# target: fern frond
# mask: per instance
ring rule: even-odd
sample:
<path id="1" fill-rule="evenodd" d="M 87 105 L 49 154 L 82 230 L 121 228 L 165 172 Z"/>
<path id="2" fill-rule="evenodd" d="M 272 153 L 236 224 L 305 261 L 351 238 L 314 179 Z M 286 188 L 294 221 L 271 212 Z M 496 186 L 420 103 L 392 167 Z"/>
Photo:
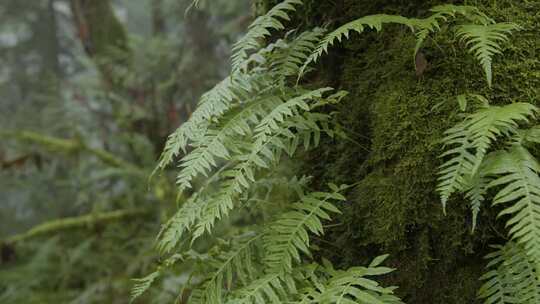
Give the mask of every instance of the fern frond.
<path id="1" fill-rule="evenodd" d="M 487 195 L 488 185 L 490 178 L 483 175 L 484 174 L 479 173 L 472 177 L 470 181 L 467 182 L 468 187 L 465 191 L 465 196 L 470 202 L 472 214 L 472 232 L 474 232 L 476 228 L 478 215 L 480 211 L 480 208 L 485 199 L 486 193 Z"/>
<path id="2" fill-rule="evenodd" d="M 291 271 L 293 267 L 293 262 L 301 262 L 300 253 L 310 255 L 309 246 L 309 232 L 319 236 L 323 234 L 322 220 L 329 220 L 330 216 L 327 212 L 336 213 L 341 213 L 330 201 L 342 201 L 346 198 L 337 192 L 331 193 L 314 192 L 304 197 L 298 202 L 292 205 L 292 211 L 285 213 L 269 227 L 269 230 L 264 239 L 266 248 L 267 255 L 264 260 L 271 272 Z"/>
<path id="3" fill-rule="evenodd" d="M 520 27 L 513 23 L 498 23 L 492 24 L 475 25 L 477 24 L 462 25 L 458 26 L 457 32 L 457 36 L 461 38 L 465 43 L 469 50 L 476 58 L 480 63 L 485 73 L 488 84 L 491 88 L 492 82 L 492 64 L 493 56 L 501 53 L 502 48 L 501 44 L 509 40 L 508 36 L 511 32 L 519 29 Z"/>
<path id="4" fill-rule="evenodd" d="M 488 270 L 481 278 L 485 282 L 480 289 L 478 293 L 479 297 L 484 300 L 484 304 L 503 304 L 514 303 L 527 304 L 540 303 L 540 280 L 537 272 L 538 266 L 531 262 L 523 247 L 518 244 L 509 241 L 505 246 L 492 246 L 497 250 L 485 257 L 490 260 L 487 266 Z"/>
<path id="5" fill-rule="evenodd" d="M 461 5 L 445 4 L 443 5 L 439 5 L 432 8 L 429 10 L 432 12 L 439 18 L 446 20 L 450 17 L 456 17 L 459 15 L 464 16 L 468 20 L 475 23 L 486 24 L 494 23 L 494 20 L 482 12 L 475 6 Z"/>
<path id="6" fill-rule="evenodd" d="M 196 222 L 198 218 L 200 218 L 202 210 L 200 205 L 201 205 L 198 195 L 194 195 L 188 199 L 165 225 L 161 228 L 158 238 L 157 248 L 161 254 L 166 254 L 171 252 L 179 243 L 183 238 L 184 233 L 190 229 Z"/>
<path id="7" fill-rule="evenodd" d="M 132 303 L 149 289 L 155 280 L 159 277 L 160 273 L 159 271 L 156 271 L 143 278 L 138 279 L 134 279 L 132 280 L 136 283 L 135 284 L 131 291 L 131 295 L 130 303 Z"/>
<path id="8" fill-rule="evenodd" d="M 272 56 L 270 70 L 274 72 L 279 77 L 285 78 L 298 75 L 303 65 L 316 48 L 318 44 L 325 32 L 325 30 L 321 28 L 315 28 L 312 30 L 303 32 L 291 42 L 283 42 L 280 48 L 277 49 Z"/>
<path id="9" fill-rule="evenodd" d="M 282 280 L 282 279 L 278 273 L 271 273 L 254 281 L 247 286 L 235 292 L 235 296 L 232 301 L 227 303 L 248 304 L 268 304 L 266 303 L 279 304 L 284 303 L 285 286 L 287 286 Z"/>
<path id="10" fill-rule="evenodd" d="M 217 166 L 217 159 L 230 159 L 231 155 L 230 150 L 234 148 L 234 139 L 239 136 L 244 136 L 252 133 L 252 129 L 251 125 L 255 124 L 273 108 L 282 103 L 281 99 L 277 96 L 267 95 L 251 102 L 231 115 L 222 117 L 226 122 L 216 129 L 208 128 L 205 135 L 193 144 L 196 148 L 182 159 L 180 164 L 181 170 L 177 177 L 177 182 L 180 192 L 191 187 L 192 180 L 199 174 L 206 176 L 211 170 Z"/>
<path id="11" fill-rule="evenodd" d="M 366 30 L 372 29 L 378 31 L 382 30 L 383 24 L 393 23 L 405 25 L 409 27 L 413 30 L 414 28 L 414 23 L 409 19 L 405 17 L 396 15 L 376 14 L 378 15 L 369 15 L 350 22 L 342 26 L 330 33 L 326 35 L 306 61 L 300 70 L 300 77 L 304 74 L 308 66 L 312 63 L 317 62 L 320 57 L 326 53 L 328 53 L 328 49 L 337 42 L 341 42 L 344 39 L 349 39 L 349 35 L 353 32 L 362 33 Z"/>
<path id="12" fill-rule="evenodd" d="M 239 280 L 243 285 L 248 285 L 250 281 L 254 279 L 253 251 L 256 243 L 263 235 L 259 234 L 251 237 L 247 240 L 233 246 L 233 250 L 220 255 L 217 260 L 210 262 L 213 269 L 211 273 L 196 293 L 197 297 L 197 302 L 208 304 L 221 304 L 226 296 L 225 291 L 233 289 L 234 285 L 233 280 Z"/>
<path id="13" fill-rule="evenodd" d="M 206 232 L 210 232 L 214 225 L 215 221 L 224 217 L 234 208 L 234 202 L 237 197 L 247 189 L 249 189 L 251 183 L 255 181 L 255 171 L 258 169 L 267 169 L 272 161 L 276 160 L 279 151 L 287 148 L 283 142 L 282 137 L 294 138 L 293 128 L 298 126 L 291 123 L 294 118 L 302 114 L 302 111 L 310 111 L 309 102 L 322 97 L 323 93 L 332 89 L 325 88 L 306 92 L 302 95 L 293 98 L 274 107 L 259 123 L 254 129 L 254 135 L 251 143 L 245 143 L 248 152 L 235 158 L 239 163 L 231 169 L 224 172 L 222 175 L 225 179 L 222 183 L 217 195 L 207 202 L 202 217 L 199 221 L 193 235 L 194 238 L 198 238 Z"/>
<path id="14" fill-rule="evenodd" d="M 256 140 L 256 147 L 267 141 L 268 136 L 274 133 L 280 129 L 279 124 L 283 122 L 287 117 L 296 116 L 299 110 L 309 111 L 310 109 L 308 102 L 321 97 L 326 92 L 333 90 L 332 88 L 323 88 L 311 91 L 299 96 L 291 99 L 284 103 L 283 103 L 276 107 L 256 126 L 254 139 Z"/>
<path id="15" fill-rule="evenodd" d="M 369 267 L 354 267 L 347 270 L 336 270 L 327 262 L 325 268 L 319 267 L 320 275 L 313 274 L 310 277 L 313 282 L 312 287 L 306 290 L 299 304 L 331 303 L 340 304 L 368 303 L 379 304 L 394 304 L 403 303 L 398 297 L 393 294 L 395 287 L 383 287 L 377 282 L 367 277 L 388 274 L 394 270 L 386 267 L 379 266 L 387 256 L 376 257 Z"/>
<path id="16" fill-rule="evenodd" d="M 517 132 L 520 122 L 527 122 L 535 115 L 538 110 L 534 105 L 527 103 L 516 103 L 504 106 L 491 106 L 480 110 L 467 116 L 464 121 L 445 132 L 446 136 L 442 141 L 446 146 L 451 146 L 452 148 L 441 155 L 441 157 L 453 156 L 453 157 L 440 167 L 439 178 L 439 183 L 437 189 L 440 195 L 443 206 L 445 206 L 447 201 L 452 193 L 464 190 L 468 188 L 467 178 L 475 175 L 491 145 L 500 136 L 508 136 Z"/>
<path id="17" fill-rule="evenodd" d="M 478 111 L 467 118 L 464 126 L 469 133 L 472 144 L 476 150 L 475 159 L 475 167 L 470 174 L 475 174 L 483 159 L 492 143 L 496 140 L 498 136 L 504 135 L 515 134 L 518 130 L 518 123 L 523 122 L 529 122 L 530 119 L 535 117 L 538 110 L 535 106 L 529 103 L 515 103 L 501 107 L 497 106 L 492 106 Z"/>
<path id="18" fill-rule="evenodd" d="M 540 266 L 540 166 L 535 158 L 524 147 L 515 145 L 507 151 L 498 151 L 491 155 L 490 164 L 486 171 L 490 174 L 498 176 L 489 185 L 490 188 L 502 186 L 503 187 L 496 195 L 493 201 L 493 205 L 509 205 L 498 216 L 510 215 L 512 217 L 507 221 L 507 226 L 511 227 L 509 233 L 515 241 L 522 245 L 528 254 Z"/>
<path id="19" fill-rule="evenodd" d="M 233 46 L 232 65 L 233 71 L 238 71 L 240 67 L 248 57 L 250 51 L 261 49 L 262 45 L 261 40 L 271 35 L 270 30 L 281 30 L 285 28 L 281 22 L 290 20 L 288 13 L 296 10 L 296 5 L 301 5 L 303 0 L 285 0 L 285 1 L 275 6 L 266 14 L 257 18 L 249 27 L 248 32 Z"/>
<path id="20" fill-rule="evenodd" d="M 434 13 L 430 16 L 423 19 L 411 19 L 412 24 L 414 22 L 416 41 L 414 57 L 420 49 L 426 38 L 431 34 L 441 30 L 441 21 L 449 23 L 450 19 L 456 18 L 459 16 L 463 16 L 472 21 L 484 24 L 492 22 L 492 20 L 473 6 L 459 5 L 446 4 L 433 7 L 430 11 Z"/>
<path id="21" fill-rule="evenodd" d="M 184 123 L 169 136 L 164 149 L 154 173 L 167 167 L 181 152 L 185 153 L 189 142 L 198 140 L 205 135 L 210 123 L 211 119 L 221 116 L 232 108 L 236 104 L 238 104 L 247 99 L 255 93 L 269 86 L 268 80 L 265 76 L 256 74 L 250 75 L 236 73 L 223 80 L 206 93 L 202 95 L 197 108 L 193 113 L 189 120 Z"/>
<path id="22" fill-rule="evenodd" d="M 519 130 L 519 131 L 515 139 L 518 143 L 523 145 L 530 144 L 539 144 L 540 142 L 540 126 L 536 125 L 538 126 L 531 127 L 530 129 L 523 130 Z"/>
<path id="23" fill-rule="evenodd" d="M 443 143 L 448 146 L 455 146 L 445 152 L 439 157 L 443 158 L 448 156 L 452 156 L 449 160 L 439 167 L 437 191 L 440 195 L 443 208 L 445 211 L 447 202 L 451 195 L 456 192 L 460 192 L 467 188 L 468 184 L 467 176 L 472 173 L 475 161 L 474 154 L 470 151 L 473 147 L 468 133 L 459 125 L 452 128 L 447 131 L 447 136 L 443 139 Z"/>

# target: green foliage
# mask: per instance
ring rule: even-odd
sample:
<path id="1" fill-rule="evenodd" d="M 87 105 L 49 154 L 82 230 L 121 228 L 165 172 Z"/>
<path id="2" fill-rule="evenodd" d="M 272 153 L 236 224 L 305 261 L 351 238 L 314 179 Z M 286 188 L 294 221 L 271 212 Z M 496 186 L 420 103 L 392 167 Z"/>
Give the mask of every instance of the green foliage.
<path id="1" fill-rule="evenodd" d="M 538 110 L 534 105 L 527 103 L 515 103 L 505 106 L 493 106 L 485 105 L 473 113 L 465 116 L 464 120 L 446 132 L 447 136 L 442 141 L 451 148 L 441 155 L 451 159 L 441 166 L 438 189 L 444 206 L 453 192 L 462 192 L 471 202 L 473 213 L 473 229 L 475 228 L 477 216 L 481 205 L 490 189 L 498 190 L 490 203 L 494 206 L 504 205 L 504 209 L 500 211 L 499 216 L 511 216 L 507 222 L 508 232 L 512 240 L 503 247 L 498 245 L 498 251 L 488 256 L 492 260 L 488 266 L 490 270 L 482 278 L 487 281 L 478 293 L 486 303 L 537 303 L 539 294 L 538 273 L 540 262 L 540 166 L 537 160 L 523 144 L 529 141 L 535 141 L 536 128 L 520 129 L 536 117 Z"/>
<path id="2" fill-rule="evenodd" d="M 501 43 L 508 41 L 508 34 L 520 28 L 514 23 L 497 23 L 473 6 L 440 5 L 431 9 L 432 15 L 424 19 L 402 17 L 404 16 L 382 14 L 365 16 L 350 22 L 327 34 L 321 41 L 302 68 L 300 78 L 305 72 L 310 63 L 316 62 L 323 54 L 328 53 L 328 49 L 336 43 L 348 38 L 352 32 L 362 33 L 367 30 L 382 31 L 383 25 L 396 24 L 407 26 L 415 35 L 417 41 L 414 52 L 414 58 L 429 34 L 441 31 L 441 22 L 448 23 L 457 18 L 459 22 L 456 28 L 456 35 L 465 41 L 470 52 L 477 58 L 484 69 L 489 86 L 492 82 L 492 72 L 491 65 L 493 55 L 501 53 Z"/>
<path id="3" fill-rule="evenodd" d="M 307 289 L 302 298 L 298 303 L 304 304 L 311 303 L 334 303 L 338 304 L 345 303 L 351 304 L 358 303 L 372 303 L 376 304 L 387 303 L 403 303 L 400 299 L 393 295 L 394 286 L 386 288 L 379 285 L 379 283 L 366 277 L 376 276 L 389 273 L 394 269 L 379 266 L 388 256 L 386 255 L 377 257 L 372 261 L 368 267 L 353 267 L 347 270 L 335 270 L 332 265 L 326 262 L 321 275 L 316 274 L 322 270 L 320 266 L 310 273 L 308 277 L 312 281 L 315 288 L 311 288 Z"/>
<path id="4" fill-rule="evenodd" d="M 202 279 L 200 283 L 194 284 L 189 303 L 282 303 L 286 301 L 301 301 L 312 304 L 318 297 L 329 303 L 344 303 L 360 298 L 377 303 L 395 303 L 397 298 L 392 296 L 393 288 L 386 289 L 362 276 L 386 274 L 392 270 L 387 268 L 361 268 L 342 273 L 327 267 L 318 269 L 319 281 L 306 280 L 305 265 L 311 258 L 310 234 L 320 236 L 324 233 L 323 222 L 331 219 L 330 213 L 340 213 L 333 203 L 346 200 L 342 193 L 348 187 L 331 185 L 332 192 L 307 192 L 304 186 L 289 195 L 298 198 L 296 203 L 264 201 L 265 207 L 251 202 L 259 201 L 267 180 L 275 179 L 280 163 L 298 153 L 300 148 L 308 149 L 318 146 L 322 135 L 333 137 L 337 132 L 331 113 L 320 110 L 334 107 L 347 93 L 327 88 L 311 89 L 296 85 L 292 82 L 317 46 L 323 34 L 320 28 L 295 35 L 291 32 L 263 48 L 259 39 L 269 36 L 269 29 L 280 30 L 285 27 L 277 18 L 288 21 L 287 11 L 293 11 L 298 1 L 285 1 L 256 20 L 247 33 L 234 47 L 232 74 L 202 97 L 198 108 L 189 120 L 170 136 L 158 168 L 168 166 L 182 150 L 186 154 L 179 161 L 180 171 L 176 180 L 181 194 L 190 188 L 195 192 L 182 203 L 178 211 L 161 230 L 157 246 L 163 254 L 168 254 L 179 248 L 194 248 L 203 235 L 216 233 L 213 227 L 238 213 L 261 214 L 253 228 L 241 235 L 232 235 L 226 246 L 217 244 L 209 258 L 196 272 Z M 133 293 L 135 297 L 145 291 L 154 279 L 152 275 L 140 281 Z M 199 185 L 198 180 L 202 175 L 207 180 Z M 311 290 L 303 296 L 303 290 Z"/>
<path id="5" fill-rule="evenodd" d="M 260 16 L 249 26 L 248 33 L 241 38 L 233 47 L 232 63 L 233 71 L 237 71 L 248 58 L 248 51 L 257 50 L 262 47 L 261 40 L 271 35 L 270 30 L 281 30 L 286 27 L 281 22 L 290 20 L 289 15 L 290 12 L 294 12 L 296 9 L 295 5 L 299 5 L 302 4 L 302 0 L 285 0 L 285 1 L 273 7 L 267 14 Z"/>
<path id="6" fill-rule="evenodd" d="M 501 43 L 508 41 L 508 36 L 511 32 L 519 29 L 520 27 L 512 23 L 497 23 L 495 24 L 489 24 L 477 25 L 471 24 L 458 26 L 457 32 L 457 36 L 467 43 L 466 45 L 471 53 L 477 58 L 485 72 L 488 84 L 491 88 L 492 82 L 492 57 L 496 54 L 501 54 Z"/>
<path id="7" fill-rule="evenodd" d="M 309 244 L 309 233 L 321 236 L 324 231 L 321 220 L 330 220 L 331 218 L 328 212 L 339 213 L 339 210 L 328 200 L 346 201 L 345 197 L 338 193 L 318 193 L 316 192 L 302 198 L 299 202 L 292 204 L 292 211 L 285 212 L 271 225 L 265 239 L 267 255 L 265 262 L 268 266 L 271 272 L 291 271 L 293 267 L 293 262 L 301 262 L 301 254 L 310 255 Z"/>
<path id="8" fill-rule="evenodd" d="M 530 118 L 534 116 L 537 110 L 534 105 L 527 103 L 515 103 L 503 107 L 495 106 L 489 106 L 474 113 L 469 115 L 461 122 L 446 132 L 446 136 L 442 142 L 447 146 L 453 147 L 444 153 L 441 157 L 451 156 L 453 157 L 441 166 L 438 190 L 441 195 L 442 202 L 444 206 L 452 193 L 468 189 L 470 182 L 467 177 L 475 176 L 487 153 L 493 142 L 496 141 L 498 136 L 507 136 L 517 133 L 519 126 L 518 122 L 528 122 Z"/>
<path id="9" fill-rule="evenodd" d="M 416 36 L 415 55 L 429 35 L 447 28 L 443 23 L 451 25 L 483 67 L 490 87 L 492 82 L 491 62 L 494 55 L 500 53 L 509 33 L 519 27 L 509 23 L 496 23 L 473 6 L 444 5 L 433 8 L 431 16 L 423 19 L 384 14 L 366 16 L 346 24 L 323 36 L 324 30 L 318 29 L 297 34 L 293 31 L 265 45 L 263 41 L 286 28 L 284 24 L 302 1 L 286 0 L 255 20 L 248 32 L 233 48 L 231 75 L 203 96 L 197 109 L 189 120 L 170 136 L 158 167 L 164 168 L 183 152 L 177 182 L 182 199 L 191 188 L 191 196 L 182 201 L 178 211 L 164 227 L 158 237 L 158 247 L 163 254 L 200 247 L 203 236 L 217 244 L 207 252 L 203 263 L 189 275 L 201 279 L 193 285 L 189 303 L 402 303 L 393 293 L 394 287 L 386 288 L 368 277 L 387 274 L 393 269 L 378 266 L 386 257 L 378 257 L 367 267 L 354 267 L 344 270 L 336 270 L 326 262 L 321 267 L 313 257 L 310 237 L 324 234 L 323 221 L 331 220 L 330 213 L 340 213 L 334 203 L 346 200 L 342 193 L 349 187 L 330 185 L 332 192 L 311 192 L 307 187 L 272 201 L 273 193 L 262 186 L 262 181 L 276 178 L 284 161 L 295 156 L 302 145 L 306 150 L 319 145 L 321 136 L 333 137 L 341 131 L 331 109 L 347 94 L 326 87 L 317 89 L 300 84 L 300 77 L 335 43 L 349 38 L 352 32 L 362 33 L 369 29 L 380 31 L 384 25 L 393 23 L 407 26 Z M 462 95 L 457 99 L 461 109 L 467 111 L 469 99 L 480 102 L 480 108 L 448 131 L 442 141 L 450 149 L 442 154 L 441 158 L 450 158 L 441 167 L 438 189 L 444 208 L 452 193 L 460 192 L 470 199 L 475 223 L 482 203 L 489 195 L 489 189 L 503 187 L 494 198 L 493 205 L 513 203 L 500 214 L 512 216 L 508 223 L 511 237 L 526 251 L 528 261 L 537 265 L 539 261 L 540 220 L 537 216 L 540 193 L 538 175 L 540 168 L 532 155 L 518 141 L 537 141 L 536 133 L 521 128 L 536 118 L 537 108 L 531 104 L 519 102 L 504 106 L 491 106 L 481 95 Z M 242 228 L 225 233 L 224 240 L 218 238 L 216 226 L 229 224 L 238 215 L 249 219 Z M 136 298 L 148 288 L 155 277 L 151 275 L 139 282 L 133 294 Z M 528 280 L 523 288 L 528 292 L 537 292 L 535 280 Z M 489 298 L 496 293 L 489 285 L 480 291 Z M 518 290 L 511 290 L 516 296 L 528 301 L 531 296 Z M 524 277 L 522 269 L 518 269 L 510 280 Z M 509 151 L 496 149 L 511 144 Z M 490 281 L 494 276 L 489 274 L 484 277 Z"/>
<path id="10" fill-rule="evenodd" d="M 486 173 L 498 177 L 488 184 L 488 188 L 503 186 L 493 199 L 493 205 L 506 204 L 507 206 L 499 215 L 507 215 L 511 216 L 507 223 L 507 227 L 510 227 L 509 233 L 515 241 L 523 245 L 526 252 L 540 266 L 540 166 L 536 158 L 529 153 L 526 148 L 519 145 L 515 145 L 506 151 L 499 151 L 493 154 L 486 169 Z"/>
<path id="11" fill-rule="evenodd" d="M 492 246 L 497 250 L 485 257 L 490 260 L 487 266 L 488 270 L 481 278 L 485 282 L 479 291 L 480 298 L 484 299 L 485 303 L 521 303 L 526 304 L 531 303 L 538 303 L 540 300 L 540 281 L 538 275 L 538 265 L 531 262 L 523 247 L 513 242 L 509 242 L 503 246 Z"/>
<path id="12" fill-rule="evenodd" d="M 132 301 L 137 298 L 139 297 L 150 288 L 155 279 L 159 277 L 159 271 L 155 271 L 143 278 L 138 279 L 134 279 L 135 284 L 134 285 L 131 292 L 131 297 Z"/>

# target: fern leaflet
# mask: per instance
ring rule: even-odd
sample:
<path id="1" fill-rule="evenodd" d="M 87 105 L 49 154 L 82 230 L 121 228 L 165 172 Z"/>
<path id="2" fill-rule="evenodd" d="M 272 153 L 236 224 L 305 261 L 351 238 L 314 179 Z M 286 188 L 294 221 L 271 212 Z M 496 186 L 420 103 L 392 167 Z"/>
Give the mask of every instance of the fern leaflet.
<path id="1" fill-rule="evenodd" d="M 492 83 L 492 59 L 495 54 L 501 54 L 501 43 L 508 41 L 508 36 L 511 32 L 519 29 L 518 25 L 511 23 L 497 23 L 495 24 L 491 24 L 475 25 L 477 24 L 462 25 L 458 26 L 457 32 L 457 36 L 461 38 L 466 44 L 472 54 L 477 58 L 485 72 L 488 85 L 491 87 Z"/>

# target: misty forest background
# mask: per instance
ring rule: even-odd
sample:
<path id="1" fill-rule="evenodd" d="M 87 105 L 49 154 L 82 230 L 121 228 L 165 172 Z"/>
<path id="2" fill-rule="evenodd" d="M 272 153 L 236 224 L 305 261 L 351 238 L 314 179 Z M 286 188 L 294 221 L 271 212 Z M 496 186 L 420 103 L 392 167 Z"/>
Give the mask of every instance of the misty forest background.
<path id="1" fill-rule="evenodd" d="M 164 225 L 192 193 L 179 193 L 175 182 L 179 167 L 172 165 L 152 175 L 170 134 L 190 118 L 201 95 L 231 73 L 231 47 L 248 29 L 249 23 L 281 1 L 267 0 L 211 0 L 205 1 L 163 0 L 1 0 L 0 13 L 0 303 L 129 303 L 135 280 L 160 269 L 160 276 L 136 301 L 140 303 L 187 303 L 192 282 L 202 279 L 191 275 L 195 263 L 180 263 L 171 268 L 156 249 L 156 237 Z M 383 13 L 413 17 L 426 16 L 434 5 L 452 3 L 474 5 L 497 21 L 516 22 L 520 27 L 494 61 L 493 87 L 486 87 L 482 69 L 453 36 L 443 33 L 422 50 L 422 62 L 410 63 L 415 40 L 404 28 L 391 27 L 379 34 L 369 32 L 357 39 L 343 42 L 318 63 L 317 71 L 304 80 L 312 86 L 326 86 L 349 91 L 341 103 L 329 109 L 340 123 L 343 137 L 322 136 L 319 147 L 287 160 L 273 170 L 285 176 L 309 176 L 309 187 L 322 191 L 328 183 L 347 184 L 346 201 L 338 203 L 342 212 L 325 225 L 326 233 L 312 238 L 314 260 L 329 260 L 339 269 L 368 264 L 375 256 L 390 254 L 385 264 L 397 270 L 381 279 L 384 285 L 397 285 L 396 294 L 406 303 L 481 303 L 477 296 L 492 244 L 504 244 L 508 239 L 503 222 L 497 220 L 498 209 L 483 208 L 474 220 L 464 197 L 452 197 L 445 215 L 436 191 L 443 133 L 461 117 L 455 102 L 445 102 L 466 91 L 474 91 L 496 101 L 519 100 L 539 105 L 540 87 L 540 0 L 464 1 L 418 0 L 305 0 L 286 24 L 291 36 L 314 26 L 336 27 L 361 16 Z M 211 236 L 205 236 L 185 255 L 203 262 L 213 255 L 212 246 L 227 244 L 230 235 L 240 235 L 266 215 L 239 213 L 219 222 Z M 273 199 L 281 200 L 289 193 L 272 191 Z M 202 185 L 206 179 L 198 177 L 193 184 Z"/>
<path id="2" fill-rule="evenodd" d="M 153 246 L 161 224 L 175 209 L 174 175 L 163 175 L 149 183 L 149 177 L 168 135 L 190 115 L 199 96 L 223 77 L 227 71 L 230 45 L 248 25 L 253 14 L 249 1 L 218 1 L 207 7 L 186 11 L 191 2 L 162 0 L 118 1 L 9 0 L 0 2 L 0 165 L 0 239 L 17 238 L 11 245 L 3 245 L 0 275 L 0 303 L 123 303 L 128 301 L 133 278 L 141 276 L 158 262 Z M 153 297 L 157 304 L 174 300 L 184 278 L 176 276 L 164 282 L 158 296 Z"/>

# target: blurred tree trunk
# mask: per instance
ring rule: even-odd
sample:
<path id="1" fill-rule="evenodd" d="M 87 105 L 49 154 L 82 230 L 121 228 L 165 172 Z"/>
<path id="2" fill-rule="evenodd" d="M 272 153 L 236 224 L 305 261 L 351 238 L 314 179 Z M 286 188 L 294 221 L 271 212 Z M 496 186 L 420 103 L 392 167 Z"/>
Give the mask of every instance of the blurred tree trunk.
<path id="1" fill-rule="evenodd" d="M 162 8 L 163 4 L 163 0 L 152 0 L 152 23 L 153 31 L 154 35 L 160 35 L 166 32 L 166 24 Z"/>
<path id="2" fill-rule="evenodd" d="M 62 72 L 59 61 L 60 49 L 59 43 L 57 35 L 58 34 L 56 13 L 54 8 L 54 4 L 57 0 L 48 0 L 47 11 L 48 18 L 47 27 L 48 39 L 50 47 L 48 49 L 48 53 L 46 58 L 46 62 L 48 63 L 50 70 L 54 72 L 54 74 L 61 78 Z"/>
<path id="3" fill-rule="evenodd" d="M 116 85 L 122 82 L 124 76 L 120 71 L 119 67 L 130 65 L 131 59 L 131 51 L 128 45 L 127 35 L 123 26 L 115 15 L 113 8 L 109 0 L 70 0 L 71 8 L 78 35 L 85 50 L 88 56 L 94 59 L 103 77 L 108 84 L 112 86 Z"/>

